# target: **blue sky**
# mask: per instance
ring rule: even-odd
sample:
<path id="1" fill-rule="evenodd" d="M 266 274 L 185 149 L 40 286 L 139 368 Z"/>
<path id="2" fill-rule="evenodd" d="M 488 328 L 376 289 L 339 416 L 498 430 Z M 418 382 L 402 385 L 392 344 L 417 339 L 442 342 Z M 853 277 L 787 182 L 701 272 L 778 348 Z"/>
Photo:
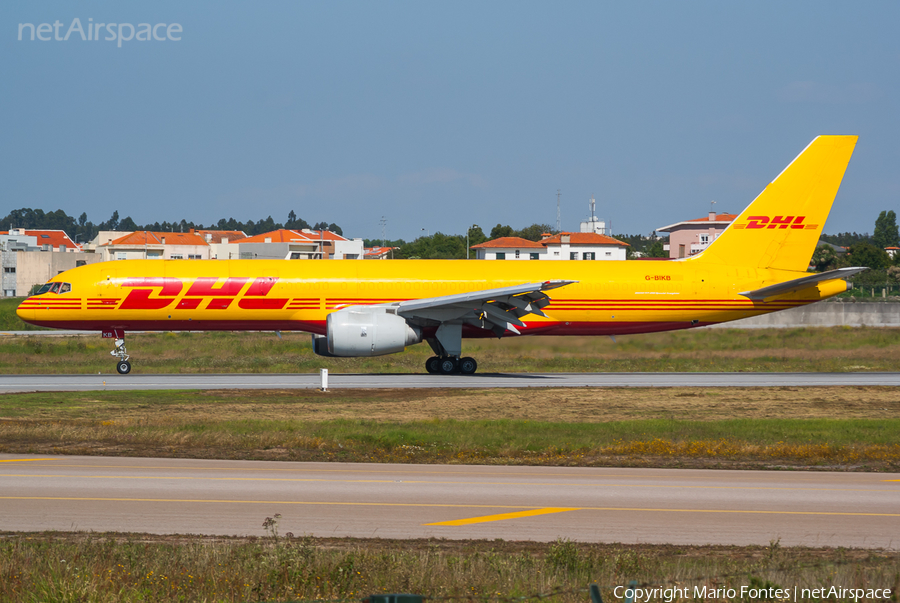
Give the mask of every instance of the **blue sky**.
<path id="1" fill-rule="evenodd" d="M 556 189 L 562 192 L 562 228 L 577 229 L 594 194 L 600 218 L 611 219 L 615 232 L 644 233 L 676 221 L 704 216 L 714 199 L 717 211 L 740 211 L 818 134 L 857 134 L 861 137 L 825 231 L 871 231 L 879 211 L 899 208 L 900 58 L 900 4 L 895 2 L 619 3 L 575 2 L 59 2 L 43 1 L 0 4 L 0 215 L 19 207 L 59 209 L 100 222 L 116 210 L 140 223 L 184 218 L 206 224 L 222 218 L 284 220 L 291 209 L 308 221 L 338 222 L 348 236 L 381 237 L 380 218 L 387 218 L 387 237 L 413 239 L 423 232 L 463 233 L 468 226 L 556 224 Z M 19 23 L 63 23 L 62 34 L 76 17 L 83 23 L 180 24 L 179 41 L 82 41 L 76 32 L 66 41 L 18 40 Z"/>

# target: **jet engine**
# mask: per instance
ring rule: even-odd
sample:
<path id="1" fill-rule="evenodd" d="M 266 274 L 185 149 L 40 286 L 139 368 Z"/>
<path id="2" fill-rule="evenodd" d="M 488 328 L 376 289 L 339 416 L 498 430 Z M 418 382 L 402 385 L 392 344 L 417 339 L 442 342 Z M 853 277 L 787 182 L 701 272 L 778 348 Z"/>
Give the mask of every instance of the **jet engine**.
<path id="1" fill-rule="evenodd" d="M 355 307 L 340 310 L 327 315 L 326 335 L 313 335 L 313 348 L 315 353 L 322 356 L 352 357 L 375 356 L 402 352 L 406 346 L 422 342 L 421 332 L 407 323 L 405 319 L 391 312 L 389 308 L 375 308 Z"/>

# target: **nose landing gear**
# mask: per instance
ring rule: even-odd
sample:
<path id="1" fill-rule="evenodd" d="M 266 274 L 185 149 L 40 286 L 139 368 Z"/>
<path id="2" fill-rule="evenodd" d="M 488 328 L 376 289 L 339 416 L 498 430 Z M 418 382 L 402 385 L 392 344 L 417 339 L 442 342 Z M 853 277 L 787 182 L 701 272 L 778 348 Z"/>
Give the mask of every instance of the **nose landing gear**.
<path id="1" fill-rule="evenodd" d="M 132 366 L 129 360 L 130 356 L 126 353 L 125 338 L 124 330 L 116 329 L 111 330 L 104 330 L 102 333 L 103 338 L 115 338 L 115 349 L 109 353 L 117 359 L 116 369 L 119 374 L 125 375 L 131 372 Z"/>
<path id="2" fill-rule="evenodd" d="M 118 338 L 116 341 L 116 347 L 114 351 L 110 352 L 111 355 L 117 357 L 118 359 L 116 366 L 117 372 L 124 375 L 130 373 L 131 369 L 131 363 L 127 360 L 131 357 L 127 353 L 124 338 Z"/>

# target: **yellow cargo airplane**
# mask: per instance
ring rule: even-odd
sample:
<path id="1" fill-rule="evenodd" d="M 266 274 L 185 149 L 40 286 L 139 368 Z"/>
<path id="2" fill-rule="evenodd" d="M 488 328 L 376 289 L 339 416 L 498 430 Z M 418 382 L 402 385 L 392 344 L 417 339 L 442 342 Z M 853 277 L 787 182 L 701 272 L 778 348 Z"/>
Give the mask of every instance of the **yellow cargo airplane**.
<path id="1" fill-rule="evenodd" d="M 714 324 L 814 303 L 847 290 L 845 278 L 865 268 L 845 268 L 813 275 L 806 271 L 856 143 L 856 136 L 819 136 L 735 219 L 707 249 L 696 256 L 672 261 L 482 261 L 444 260 L 345 261 L 237 260 L 128 260 L 87 265 L 59 274 L 18 307 L 17 314 L 28 323 L 56 328 L 97 330 L 116 341 L 117 371 L 125 375 L 132 369 L 125 345 L 125 331 L 286 330 L 312 332 L 314 352 L 323 356 L 356 357 L 397 353 L 425 340 L 436 354 L 425 362 L 428 373 L 475 373 L 477 361 L 462 355 L 462 338 L 520 335 L 612 335 L 674 330 Z"/>

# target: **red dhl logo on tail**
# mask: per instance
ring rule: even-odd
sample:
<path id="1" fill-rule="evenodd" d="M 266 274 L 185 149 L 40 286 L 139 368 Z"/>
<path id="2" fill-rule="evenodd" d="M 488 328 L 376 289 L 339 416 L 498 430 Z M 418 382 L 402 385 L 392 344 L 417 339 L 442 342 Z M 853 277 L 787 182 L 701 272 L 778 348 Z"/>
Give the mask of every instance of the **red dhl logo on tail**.
<path id="1" fill-rule="evenodd" d="M 797 230 L 806 229 L 815 229 L 819 226 L 815 224 L 804 224 L 805 216 L 749 216 L 747 224 L 735 224 L 732 228 L 739 229 L 793 229 Z"/>
<path id="2" fill-rule="evenodd" d="M 168 277 L 127 278 L 122 284 L 122 288 L 133 288 L 118 309 L 160 310 L 168 307 L 176 301 L 184 288 L 184 282 L 180 279 Z M 175 309 L 197 309 L 205 300 L 209 299 L 205 309 L 227 309 L 238 296 L 251 279 L 247 278 L 231 277 L 223 279 L 216 277 L 200 277 L 192 281 L 187 291 L 181 298 Z M 278 277 L 257 277 L 249 286 L 243 296 L 238 301 L 238 308 L 250 310 L 274 310 L 281 309 L 288 303 L 288 298 L 270 298 L 266 297 L 275 285 Z"/>

